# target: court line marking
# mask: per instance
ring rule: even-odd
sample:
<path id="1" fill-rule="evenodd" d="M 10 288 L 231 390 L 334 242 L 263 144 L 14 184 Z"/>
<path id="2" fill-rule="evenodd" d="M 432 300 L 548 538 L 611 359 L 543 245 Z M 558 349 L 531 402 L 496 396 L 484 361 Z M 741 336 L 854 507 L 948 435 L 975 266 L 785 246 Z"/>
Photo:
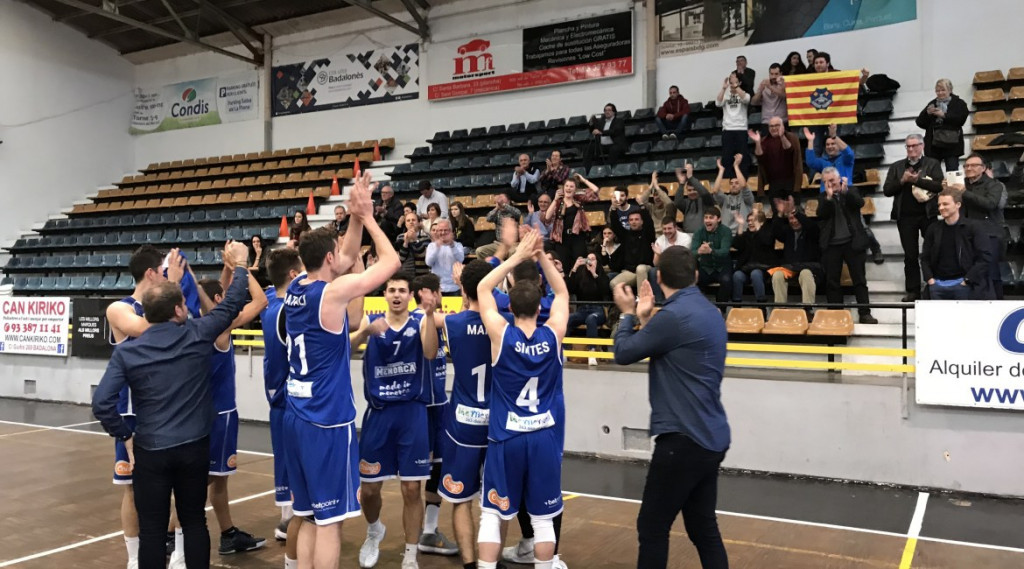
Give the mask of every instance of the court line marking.
<path id="1" fill-rule="evenodd" d="M 925 492 L 919 492 L 917 501 L 912 519 L 908 531 L 908 537 L 901 558 L 899 569 L 910 569 L 912 564 L 923 523 L 925 511 L 929 497 L 929 494 Z"/>
<path id="2" fill-rule="evenodd" d="M 839 525 L 735 512 L 716 510 L 719 515 L 813 527 L 846 531 L 906 539 L 910 537 L 909 533 L 902 533 Z M 922 536 L 917 536 L 917 540 L 927 542 L 1008 552 L 1013 553 L 1024 553 L 1024 548 L 978 543 Z M 64 427 L 59 427 L 12 421 L 0 420 L 0 424 L 7 424 L 94 435 L 109 436 L 105 433 Z M 641 500 L 563 490 L 563 494 L 571 494 L 577 497 L 582 497 L 635 504 L 640 504 Z M 237 450 L 241 454 L 249 454 L 257 456 L 273 457 L 272 453 L 253 451 Z M 0 568 L 6 567 L 5 563 L 0 563 Z"/>
<path id="3" fill-rule="evenodd" d="M 0 562 L 0 568 L 7 567 L 59 553 L 93 544 L 102 541 L 118 537 L 123 535 L 124 531 L 119 531 L 77 542 L 52 549 L 32 554 L 16 559 Z M 266 491 L 229 501 L 230 506 L 236 504 L 275 494 L 275 489 Z M 203 509 L 208 512 L 212 510 L 212 506 L 208 506 Z"/>

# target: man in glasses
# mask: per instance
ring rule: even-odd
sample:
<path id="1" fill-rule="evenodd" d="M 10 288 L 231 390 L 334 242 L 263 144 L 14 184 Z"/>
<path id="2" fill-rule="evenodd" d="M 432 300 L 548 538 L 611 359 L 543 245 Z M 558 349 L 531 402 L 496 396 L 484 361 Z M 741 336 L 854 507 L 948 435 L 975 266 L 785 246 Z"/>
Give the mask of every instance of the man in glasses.
<path id="1" fill-rule="evenodd" d="M 989 237 L 989 244 L 992 259 L 989 268 L 989 277 L 992 282 L 996 298 L 1001 300 L 1003 296 L 1003 285 L 1000 274 L 999 263 L 1003 256 L 1003 245 L 1001 237 L 1004 224 L 1003 212 L 1007 199 L 1006 187 L 986 173 L 988 166 L 984 159 L 976 153 L 971 153 L 964 163 L 965 177 L 964 184 L 954 183 L 948 184 L 943 180 L 943 188 L 948 187 L 961 193 L 962 201 L 961 216 L 982 224 L 983 230 Z"/>
<path id="2" fill-rule="evenodd" d="M 440 278 L 442 294 L 450 296 L 461 294 L 459 285 L 453 281 L 452 270 L 455 263 L 462 263 L 465 257 L 464 250 L 461 244 L 454 240 L 454 235 L 451 230 L 451 222 L 446 219 L 439 219 L 432 229 L 432 241 L 426 248 L 425 260 L 431 271 Z"/>
<path id="3" fill-rule="evenodd" d="M 905 295 L 902 302 L 913 302 L 921 297 L 921 274 L 919 260 L 919 235 L 923 237 L 937 216 L 937 195 L 942 189 L 942 170 L 938 160 L 923 155 L 923 136 L 912 133 L 905 138 L 906 158 L 893 163 L 889 168 L 883 188 L 884 196 L 893 197 L 891 219 L 895 221 L 904 253 Z"/>

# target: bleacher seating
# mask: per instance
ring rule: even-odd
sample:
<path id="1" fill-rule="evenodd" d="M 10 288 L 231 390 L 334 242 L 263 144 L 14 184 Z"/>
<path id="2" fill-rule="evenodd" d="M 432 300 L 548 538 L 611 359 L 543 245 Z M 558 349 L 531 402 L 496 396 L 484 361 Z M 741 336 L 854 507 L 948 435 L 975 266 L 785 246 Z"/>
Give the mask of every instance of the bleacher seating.
<path id="1" fill-rule="evenodd" d="M 113 294 L 131 290 L 135 284 L 127 269 L 131 251 L 146 242 L 161 247 L 179 246 L 197 272 L 214 274 L 221 263 L 220 251 L 226 239 L 249 240 L 254 234 L 271 243 L 278 239 L 281 217 L 290 218 L 295 210 L 304 210 L 311 195 L 316 203 L 329 197 L 334 177 L 341 183 L 352 176 L 355 161 L 367 167 L 374 159 L 376 151 L 382 154 L 394 148 L 393 138 L 216 157 L 200 158 L 151 164 L 139 174 L 126 176 L 112 188 L 100 190 L 88 204 L 78 204 L 63 218 L 47 220 L 36 236 L 19 238 L 9 250 L 12 255 L 3 271 L 13 278 L 15 294 Z"/>

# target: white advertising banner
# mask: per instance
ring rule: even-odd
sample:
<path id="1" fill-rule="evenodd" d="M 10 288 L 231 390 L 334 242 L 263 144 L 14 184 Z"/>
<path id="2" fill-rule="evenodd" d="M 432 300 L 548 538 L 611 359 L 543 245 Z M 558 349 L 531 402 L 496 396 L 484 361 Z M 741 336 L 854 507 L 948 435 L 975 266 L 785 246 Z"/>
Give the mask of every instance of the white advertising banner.
<path id="1" fill-rule="evenodd" d="M 66 357 L 68 353 L 68 327 L 70 315 L 70 297 L 25 297 L 7 297 L 0 301 L 0 329 L 3 333 L 0 337 L 0 353 L 45 355 Z"/>
<path id="2" fill-rule="evenodd" d="M 1024 340 L 1020 328 L 1024 320 L 1024 303 L 1013 301 L 918 301 L 915 308 L 916 378 L 916 402 L 925 404 L 1024 410 Z"/>
<path id="3" fill-rule="evenodd" d="M 259 82 L 257 73 L 247 73 L 235 76 L 199 79 L 155 88 L 134 88 L 135 102 L 131 119 L 130 134 L 139 134 L 258 119 L 259 97 L 258 90 Z"/>

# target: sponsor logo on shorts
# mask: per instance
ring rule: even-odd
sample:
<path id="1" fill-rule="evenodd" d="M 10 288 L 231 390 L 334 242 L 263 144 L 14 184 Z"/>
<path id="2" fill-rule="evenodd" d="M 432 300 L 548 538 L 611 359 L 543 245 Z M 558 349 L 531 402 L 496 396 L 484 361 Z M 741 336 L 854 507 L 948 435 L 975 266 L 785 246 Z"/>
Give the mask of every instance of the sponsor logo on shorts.
<path id="1" fill-rule="evenodd" d="M 227 466 L 230 468 L 236 468 L 237 466 L 237 458 L 235 454 L 233 454 L 228 457 L 227 462 Z"/>
<path id="2" fill-rule="evenodd" d="M 364 460 L 360 460 L 359 465 L 359 470 L 360 474 L 367 475 L 374 475 L 379 474 L 381 470 L 381 466 L 379 462 L 371 463 Z"/>
<path id="3" fill-rule="evenodd" d="M 464 483 L 459 481 L 455 481 L 450 474 L 446 474 L 443 479 L 442 483 L 445 489 L 451 493 L 456 495 L 460 494 L 464 491 L 465 487 Z"/>
<path id="4" fill-rule="evenodd" d="M 312 503 L 311 506 L 316 510 L 322 510 L 330 508 L 338 504 L 341 501 L 338 499 L 332 499 L 327 501 Z"/>
<path id="5" fill-rule="evenodd" d="M 499 509 L 504 511 L 509 509 L 510 503 L 508 497 L 501 497 L 495 489 L 490 489 L 487 494 L 488 501 L 492 504 L 498 507 Z"/>
<path id="6" fill-rule="evenodd" d="M 558 496 L 558 497 L 551 499 L 545 501 L 545 505 L 550 506 L 555 506 L 561 503 L 561 496 Z"/>
<path id="7" fill-rule="evenodd" d="M 132 476 L 132 467 L 128 461 L 116 461 L 114 468 L 115 474 L 119 476 Z"/>
<path id="8" fill-rule="evenodd" d="M 431 462 L 429 458 L 424 458 L 420 459 L 415 459 L 415 464 L 420 466 L 427 465 Z"/>

